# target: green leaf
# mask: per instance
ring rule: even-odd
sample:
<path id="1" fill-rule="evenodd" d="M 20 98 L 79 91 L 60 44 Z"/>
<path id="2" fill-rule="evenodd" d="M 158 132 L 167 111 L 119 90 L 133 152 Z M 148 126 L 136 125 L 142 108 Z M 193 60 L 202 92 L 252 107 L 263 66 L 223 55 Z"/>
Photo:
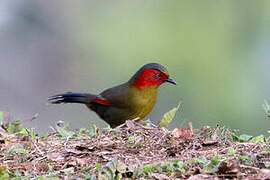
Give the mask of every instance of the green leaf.
<path id="1" fill-rule="evenodd" d="M 129 143 L 130 142 L 135 140 L 135 137 L 134 136 L 130 136 L 128 139 Z"/>
<path id="2" fill-rule="evenodd" d="M 266 162 L 265 165 L 266 168 L 270 168 L 270 162 Z"/>
<path id="3" fill-rule="evenodd" d="M 213 167 L 215 168 L 210 167 L 206 167 L 202 169 L 207 173 L 212 174 L 218 172 L 218 166 Z"/>
<path id="4" fill-rule="evenodd" d="M 24 128 L 22 128 L 19 132 L 20 135 L 23 136 L 27 136 L 28 134 L 27 130 Z"/>
<path id="5" fill-rule="evenodd" d="M 3 125 L 4 117 L 4 115 L 2 111 L 0 111 L 0 125 Z"/>
<path id="6" fill-rule="evenodd" d="M 152 171 L 155 172 L 162 172 L 162 168 L 160 167 L 160 163 L 156 162 L 153 162 L 152 165 Z"/>
<path id="7" fill-rule="evenodd" d="M 192 158 L 190 159 L 189 159 L 185 161 L 185 165 L 190 165 L 196 162 L 197 162 L 197 160 L 193 158 Z"/>
<path id="8" fill-rule="evenodd" d="M 110 161 L 104 166 L 99 170 L 98 177 L 100 179 L 108 179 L 119 180 L 123 178 L 122 174 L 125 174 L 127 169 L 126 165 L 120 161 L 116 158 L 114 158 Z M 96 163 L 97 168 L 98 168 L 102 167 L 100 165 Z"/>
<path id="9" fill-rule="evenodd" d="M 234 148 L 230 147 L 227 152 L 227 155 L 231 155 L 235 154 L 235 152 Z"/>
<path id="10" fill-rule="evenodd" d="M 37 175 L 36 180 L 61 180 L 57 177 L 56 176 L 55 178 L 56 174 L 49 174 L 51 175 L 38 176 Z M 21 180 L 25 180 L 23 179 L 18 179 Z"/>
<path id="11" fill-rule="evenodd" d="M 9 179 L 9 174 L 7 168 L 7 166 L 0 166 L 0 179 L 3 180 L 9 180 L 10 178 Z"/>
<path id="12" fill-rule="evenodd" d="M 11 147 L 5 155 L 6 156 L 10 156 L 17 153 L 18 154 L 25 154 L 26 152 L 25 148 L 24 150 L 22 146 L 18 145 L 15 145 Z"/>
<path id="13" fill-rule="evenodd" d="M 92 126 L 93 131 L 96 133 L 98 132 L 98 128 L 94 123 Z"/>
<path id="14" fill-rule="evenodd" d="M 219 164 L 221 157 L 218 155 L 216 156 L 211 159 L 211 163 L 213 166 L 217 166 Z"/>
<path id="15" fill-rule="evenodd" d="M 67 122 L 66 120 L 65 123 L 63 127 L 57 126 L 55 128 L 61 138 L 66 139 L 67 139 L 75 135 L 75 132 L 69 131 L 68 132 L 67 128 L 69 124 L 68 120 Z"/>
<path id="16" fill-rule="evenodd" d="M 174 166 L 173 162 L 167 161 L 161 163 L 161 167 L 164 171 L 165 172 L 173 172 L 174 168 Z"/>
<path id="17" fill-rule="evenodd" d="M 199 156 L 201 157 L 197 158 L 197 162 L 201 164 L 205 164 L 209 161 L 203 156 Z"/>
<path id="18" fill-rule="evenodd" d="M 11 123 L 8 123 L 7 125 L 7 129 L 9 133 L 16 133 L 21 131 L 23 127 L 20 125 L 20 120 L 17 120 Z"/>
<path id="19" fill-rule="evenodd" d="M 87 130 L 85 129 L 87 128 L 80 128 L 79 130 L 79 134 L 85 134 Z"/>
<path id="20" fill-rule="evenodd" d="M 41 133 L 40 137 L 43 138 L 47 137 L 48 135 L 49 134 L 44 132 L 42 133 Z"/>
<path id="21" fill-rule="evenodd" d="M 30 135 L 32 141 L 35 141 L 37 138 L 36 133 L 34 129 L 35 128 L 31 128 L 29 131 L 29 135 Z"/>
<path id="22" fill-rule="evenodd" d="M 113 129 L 108 125 L 107 127 L 103 128 L 105 131 L 111 131 Z"/>
<path id="23" fill-rule="evenodd" d="M 92 130 L 88 130 L 87 133 L 92 137 L 96 135 L 96 133 Z"/>
<path id="24" fill-rule="evenodd" d="M 178 160 L 174 160 L 173 163 L 176 168 L 176 170 L 177 170 L 182 173 L 185 173 L 185 168 L 184 167 L 185 163 L 182 161 Z"/>
<path id="25" fill-rule="evenodd" d="M 95 161 L 95 165 L 98 170 L 100 170 L 102 166 L 101 165 L 100 163 L 96 162 Z"/>
<path id="26" fill-rule="evenodd" d="M 84 172 L 89 173 L 92 168 L 90 167 L 86 167 L 88 168 L 84 168 L 80 171 Z"/>
<path id="27" fill-rule="evenodd" d="M 117 129 L 111 129 L 112 132 L 117 133 L 121 133 L 121 130 Z"/>
<path id="28" fill-rule="evenodd" d="M 232 140 L 235 141 L 239 141 L 239 137 L 233 133 L 231 135 Z"/>
<path id="29" fill-rule="evenodd" d="M 238 156 L 238 159 L 242 161 L 245 161 L 250 159 L 249 156 L 243 156 L 245 155 L 241 156 Z"/>
<path id="30" fill-rule="evenodd" d="M 172 109 L 163 115 L 163 118 L 160 120 L 159 125 L 160 129 L 162 127 L 167 127 L 168 125 L 173 119 L 176 113 L 179 108 L 181 103 L 179 103 L 178 106 Z"/>
<path id="31" fill-rule="evenodd" d="M 146 174 L 147 173 L 153 172 L 153 165 L 151 164 L 147 164 L 149 165 L 145 165 L 143 168 L 143 170 Z"/>
<path id="32" fill-rule="evenodd" d="M 46 166 L 50 172 L 51 171 L 53 170 L 53 166 L 47 163 Z"/>
<path id="33" fill-rule="evenodd" d="M 239 136 L 240 143 L 241 142 L 243 142 L 247 141 L 253 137 L 251 135 L 243 134 Z"/>
<path id="34" fill-rule="evenodd" d="M 262 144 L 260 145 L 265 144 L 265 136 L 264 135 L 260 135 L 260 136 L 253 137 L 251 141 L 255 143 Z"/>

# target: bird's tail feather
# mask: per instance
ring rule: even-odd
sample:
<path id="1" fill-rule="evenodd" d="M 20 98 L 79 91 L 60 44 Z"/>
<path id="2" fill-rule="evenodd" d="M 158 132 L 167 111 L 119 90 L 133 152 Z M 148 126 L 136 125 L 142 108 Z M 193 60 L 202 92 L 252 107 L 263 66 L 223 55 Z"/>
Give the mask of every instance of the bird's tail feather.
<path id="1" fill-rule="evenodd" d="M 92 99 L 97 96 L 95 95 L 89 94 L 87 93 L 71 92 L 67 92 L 65 93 L 56 95 L 49 97 L 48 101 L 53 104 L 68 103 L 78 103 L 87 104 L 91 103 Z"/>

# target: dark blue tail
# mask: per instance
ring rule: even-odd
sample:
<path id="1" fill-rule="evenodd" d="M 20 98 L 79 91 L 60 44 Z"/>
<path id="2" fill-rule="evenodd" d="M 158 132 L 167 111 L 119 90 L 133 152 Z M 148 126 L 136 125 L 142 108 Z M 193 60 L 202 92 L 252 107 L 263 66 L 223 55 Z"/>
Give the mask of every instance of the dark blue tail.
<path id="1" fill-rule="evenodd" d="M 48 101 L 53 104 L 68 103 L 75 103 L 90 104 L 92 100 L 96 95 L 89 94 L 87 93 L 71 92 L 67 92 L 65 93 L 56 95 L 49 97 Z"/>

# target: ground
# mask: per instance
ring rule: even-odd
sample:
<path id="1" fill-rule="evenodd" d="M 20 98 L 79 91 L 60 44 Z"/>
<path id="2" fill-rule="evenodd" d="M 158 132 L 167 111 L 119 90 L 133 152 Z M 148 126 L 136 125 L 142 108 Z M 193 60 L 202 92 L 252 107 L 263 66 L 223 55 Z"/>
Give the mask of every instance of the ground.
<path id="1" fill-rule="evenodd" d="M 66 125 L 56 127 L 54 133 L 37 136 L 33 130 L 26 129 L 20 126 L 19 123 L 0 127 L 0 179 L 103 179 L 216 179 L 270 179 L 270 148 L 269 144 L 270 140 L 263 135 L 255 137 L 244 135 L 239 136 L 234 132 L 223 127 L 218 126 L 211 128 L 206 126 L 199 130 L 193 130 L 192 126 L 188 129 L 175 128 L 172 132 L 168 129 L 142 125 L 128 120 L 124 125 L 115 129 L 106 128 L 102 130 L 94 126 L 93 129 L 89 130 L 82 128 L 75 132 L 68 130 Z"/>

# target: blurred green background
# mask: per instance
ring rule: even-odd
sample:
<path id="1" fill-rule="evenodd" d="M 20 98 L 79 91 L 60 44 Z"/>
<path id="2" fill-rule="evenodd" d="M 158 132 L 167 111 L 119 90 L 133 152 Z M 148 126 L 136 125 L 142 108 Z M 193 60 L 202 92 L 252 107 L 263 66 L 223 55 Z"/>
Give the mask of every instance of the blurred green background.
<path id="1" fill-rule="evenodd" d="M 174 107 L 181 101 L 182 105 L 170 127 L 186 127 L 188 122 L 192 122 L 195 128 L 199 128 L 204 125 L 214 125 L 219 124 L 235 129 L 240 129 L 242 133 L 257 134 L 266 133 L 269 127 L 270 120 L 265 116 L 262 105 L 264 99 L 270 100 L 269 70 L 270 66 L 269 54 L 270 50 L 270 1 L 264 0 L 259 1 L 245 0 L 236 1 L 230 0 L 211 1 L 179 0 L 166 1 L 160 0 L 149 0 L 81 1 L 63 0 L 53 1 L 31 0 L 0 0 L 0 61 L 1 65 L 0 78 L 0 110 L 9 111 L 12 119 L 26 119 L 39 112 L 39 118 L 31 122 L 25 122 L 25 126 L 33 127 L 42 132 L 46 131 L 59 120 L 68 120 L 73 128 L 88 127 L 93 123 L 103 127 L 107 126 L 96 115 L 81 105 L 72 104 L 62 105 L 48 105 L 46 101 L 48 96 L 67 91 L 77 91 L 98 93 L 107 88 L 126 81 L 143 65 L 150 62 L 157 62 L 167 67 L 172 77 L 180 84 L 176 87 L 166 83 L 160 89 L 157 103 L 150 116 L 152 121 L 157 122 L 165 112 Z"/>

